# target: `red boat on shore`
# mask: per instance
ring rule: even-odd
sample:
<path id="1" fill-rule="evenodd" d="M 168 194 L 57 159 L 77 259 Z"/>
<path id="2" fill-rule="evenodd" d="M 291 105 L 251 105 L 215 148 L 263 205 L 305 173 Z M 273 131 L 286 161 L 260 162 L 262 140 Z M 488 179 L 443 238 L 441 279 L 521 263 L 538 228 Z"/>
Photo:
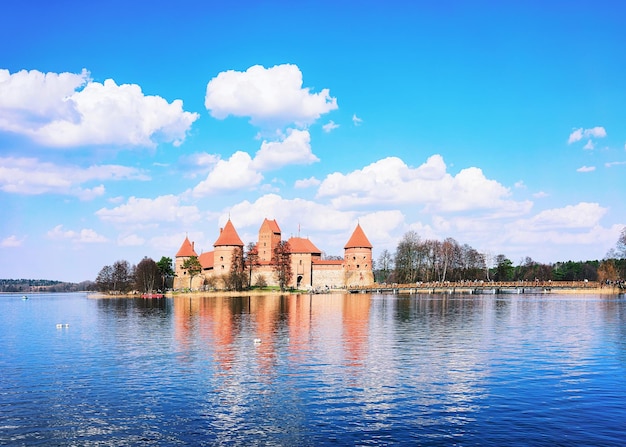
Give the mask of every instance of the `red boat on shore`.
<path id="1" fill-rule="evenodd" d="M 154 299 L 163 298 L 164 296 L 164 294 L 160 293 L 145 293 L 141 295 L 142 298 L 149 299 Z"/>

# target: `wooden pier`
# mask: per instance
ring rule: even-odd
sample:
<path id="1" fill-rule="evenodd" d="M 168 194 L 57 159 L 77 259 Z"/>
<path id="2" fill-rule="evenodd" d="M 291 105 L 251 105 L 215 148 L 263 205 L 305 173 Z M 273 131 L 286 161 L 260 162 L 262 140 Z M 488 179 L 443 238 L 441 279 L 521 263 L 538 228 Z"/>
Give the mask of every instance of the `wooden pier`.
<path id="1" fill-rule="evenodd" d="M 607 285 L 592 281 L 513 281 L 509 282 L 463 281 L 461 282 L 437 282 L 406 284 L 375 284 L 369 287 L 355 287 L 348 289 L 352 293 L 380 293 L 403 294 L 418 294 L 422 293 L 431 294 L 508 294 L 571 293 L 598 293 L 615 294 L 625 292 L 619 285 Z"/>

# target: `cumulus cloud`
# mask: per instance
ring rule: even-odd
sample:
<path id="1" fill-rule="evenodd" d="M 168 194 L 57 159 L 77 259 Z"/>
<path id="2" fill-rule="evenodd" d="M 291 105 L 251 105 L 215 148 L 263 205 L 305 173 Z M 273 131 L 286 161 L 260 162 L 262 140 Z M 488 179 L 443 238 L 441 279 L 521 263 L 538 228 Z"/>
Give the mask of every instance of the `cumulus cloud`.
<path id="1" fill-rule="evenodd" d="M 102 208 L 95 213 L 101 220 L 118 224 L 130 224 L 164 222 L 195 222 L 201 219 L 201 214 L 196 206 L 190 205 L 182 205 L 179 197 L 172 195 L 164 195 L 153 199 L 145 198 L 130 197 L 125 204 L 112 208 Z"/>
<path id="2" fill-rule="evenodd" d="M 332 230 L 348 227 L 354 216 L 352 212 L 339 211 L 330 206 L 298 198 L 294 199 L 285 199 L 276 194 L 266 194 L 252 203 L 245 201 L 233 206 L 230 210 L 231 218 L 243 226 L 257 226 L 267 217 L 277 219 L 281 227 L 295 229 L 299 223 L 304 224 L 308 230 L 319 230 L 323 229 Z"/>
<path id="3" fill-rule="evenodd" d="M 18 247 L 22 245 L 25 239 L 26 238 L 19 238 L 15 235 L 11 235 L 11 236 L 5 238 L 0 242 L 0 246 L 3 247 Z"/>
<path id="4" fill-rule="evenodd" d="M 340 125 L 335 123 L 333 120 L 330 120 L 327 124 L 323 125 L 322 128 L 324 132 L 328 133 L 337 128 L 341 126 Z"/>
<path id="5" fill-rule="evenodd" d="M 304 188 L 316 187 L 320 185 L 321 181 L 313 176 L 307 179 L 303 179 L 295 181 L 294 187 L 299 189 Z"/>
<path id="6" fill-rule="evenodd" d="M 412 168 L 396 157 L 389 157 L 347 174 L 335 173 L 328 175 L 323 181 L 318 191 L 318 198 L 330 197 L 334 206 L 343 209 L 358 206 L 382 205 L 389 206 L 402 204 L 423 205 L 427 211 L 451 212 L 484 209 L 509 214 L 522 214 L 528 212 L 533 203 L 509 200 L 510 190 L 494 180 L 487 179 L 479 168 L 472 167 L 461 170 L 455 177 L 449 174 L 441 155 L 433 155 L 423 164 L 417 168 Z"/>
<path id="7" fill-rule="evenodd" d="M 264 177 L 262 172 L 279 169 L 287 165 L 302 164 L 310 164 L 320 160 L 311 152 L 310 133 L 306 130 L 289 129 L 286 137 L 279 141 L 263 141 L 253 160 L 248 153 L 241 151 L 236 152 L 227 160 L 217 159 L 217 163 L 212 158 L 213 167 L 206 179 L 199 183 L 192 191 L 194 196 L 199 197 L 213 194 L 220 192 L 251 188 L 260 184 Z"/>
<path id="8" fill-rule="evenodd" d="M 258 65 L 253 66 L 244 72 L 231 70 L 220 73 L 207 84 L 205 106 L 212 116 L 218 119 L 223 119 L 229 116 L 250 117 L 251 124 L 262 127 L 280 127 L 294 124 L 301 127 L 313 123 L 322 115 L 338 108 L 336 98 L 330 96 L 329 89 L 322 89 L 320 93 L 311 93 L 309 88 L 303 88 L 302 73 L 296 65 L 285 64 L 268 68 Z"/>
<path id="9" fill-rule="evenodd" d="M 586 129 L 580 128 L 573 130 L 568 139 L 568 144 L 572 144 L 581 140 L 584 138 L 591 138 L 589 137 L 601 138 L 606 137 L 607 134 L 604 128 L 605 127 L 597 126 L 592 128 Z M 590 140 L 586 145 L 592 144 Z M 587 146 L 584 148 L 588 149 Z"/>
<path id="10" fill-rule="evenodd" d="M 364 121 L 355 114 L 353 114 L 352 119 L 353 124 L 356 126 L 360 126 L 362 123 Z"/>
<path id="11" fill-rule="evenodd" d="M 93 82 L 85 69 L 80 74 L 64 73 L 43 73 L 36 70 L 29 71 L 23 70 L 13 74 L 6 70 L 0 70 L 0 130 L 12 132 L 25 135 L 42 145 L 56 147 L 73 147 L 83 145 L 108 145 L 153 147 L 160 142 L 171 142 L 177 145 L 182 143 L 193 122 L 199 118 L 198 114 L 184 111 L 182 100 L 175 100 L 170 103 L 158 96 L 146 96 L 138 85 L 132 84 L 117 85 L 111 78 L 101 83 Z"/>
<path id="12" fill-rule="evenodd" d="M 89 188 L 83 186 L 83 184 L 96 181 L 135 180 L 149 180 L 148 176 L 136 169 L 118 165 L 95 165 L 85 168 L 72 165 L 59 165 L 48 162 L 42 162 L 35 158 L 0 157 L 0 190 L 10 193 L 33 195 L 50 193 L 75 196 L 83 200 L 89 200 L 104 194 L 105 190 L 104 184 Z"/>
<path id="13" fill-rule="evenodd" d="M 290 129 L 287 136 L 281 141 L 263 142 L 253 161 L 253 165 L 256 169 L 264 171 L 278 169 L 286 165 L 299 164 L 311 164 L 320 160 L 311 152 L 310 135 L 307 130 L 300 130 Z"/>
<path id="14" fill-rule="evenodd" d="M 198 184 L 192 191 L 193 195 L 197 197 L 204 196 L 226 191 L 231 191 L 253 187 L 259 184 L 263 179 L 263 175 L 256 170 L 253 165 L 253 160 L 247 152 L 237 151 L 227 160 L 219 160 L 215 165 L 212 171 L 208 174 L 207 178 Z"/>
<path id="15" fill-rule="evenodd" d="M 582 202 L 576 205 L 571 205 L 561 208 L 550 209 L 540 212 L 530 219 L 525 221 L 527 228 L 538 229 L 544 229 L 548 228 L 557 229 L 591 228 L 599 224 L 600 220 L 607 212 L 607 208 L 602 207 L 597 203 Z"/>
<path id="16" fill-rule="evenodd" d="M 58 225 L 48 232 L 47 235 L 50 239 L 57 240 L 63 240 L 75 243 L 102 243 L 107 242 L 107 238 L 99 234 L 92 229 L 83 229 L 79 231 L 69 230 L 64 230 L 62 225 Z"/>
<path id="17" fill-rule="evenodd" d="M 589 172 L 592 172 L 596 170 L 596 167 L 594 166 L 582 166 L 575 171 L 583 173 Z"/>

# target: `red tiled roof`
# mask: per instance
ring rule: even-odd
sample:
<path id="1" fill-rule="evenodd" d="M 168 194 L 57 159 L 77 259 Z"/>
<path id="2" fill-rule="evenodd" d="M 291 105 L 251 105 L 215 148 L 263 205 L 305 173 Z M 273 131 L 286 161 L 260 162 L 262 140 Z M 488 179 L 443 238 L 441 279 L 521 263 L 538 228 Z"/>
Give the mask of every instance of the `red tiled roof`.
<path id="1" fill-rule="evenodd" d="M 344 249 L 353 248 L 372 248 L 372 246 L 359 224 L 358 224 L 349 240 L 345 245 Z"/>
<path id="2" fill-rule="evenodd" d="M 268 220 L 266 217 L 261 227 L 262 228 L 267 224 L 272 233 L 276 234 L 280 234 L 282 232 L 281 231 L 276 220 Z"/>
<path id="3" fill-rule="evenodd" d="M 220 234 L 218 238 L 214 244 L 214 247 L 223 246 L 238 246 L 243 247 L 244 245 L 236 231 L 232 223 L 229 219 L 224 228 L 220 230 Z"/>
<path id="4" fill-rule="evenodd" d="M 291 237 L 288 241 L 290 248 L 291 253 L 302 253 L 321 254 L 321 252 L 309 239 L 297 237 Z"/>
<path id="5" fill-rule="evenodd" d="M 186 237 L 179 250 L 176 255 L 176 257 L 188 257 L 197 256 L 192 243 L 189 241 L 188 237 Z"/>
<path id="6" fill-rule="evenodd" d="M 214 264 L 214 252 L 210 251 L 212 252 L 206 252 L 201 254 L 198 258 L 199 261 L 203 269 L 208 269 L 213 268 Z"/>

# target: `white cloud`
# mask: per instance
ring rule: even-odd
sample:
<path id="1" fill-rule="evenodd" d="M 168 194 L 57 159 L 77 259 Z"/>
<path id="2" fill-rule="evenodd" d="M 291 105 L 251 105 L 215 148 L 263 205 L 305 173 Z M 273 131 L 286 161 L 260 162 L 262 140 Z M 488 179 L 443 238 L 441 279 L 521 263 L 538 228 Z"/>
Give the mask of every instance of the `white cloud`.
<path id="1" fill-rule="evenodd" d="M 341 126 L 337 124 L 332 120 L 330 120 L 327 124 L 323 125 L 322 128 L 324 132 L 328 133 L 335 129 L 336 129 Z"/>
<path id="2" fill-rule="evenodd" d="M 524 214 L 530 210 L 531 202 L 517 202 L 507 199 L 511 191 L 497 182 L 486 178 L 481 170 L 474 167 L 463 169 L 455 177 L 449 174 L 441 155 L 433 155 L 422 165 L 417 168 L 410 168 L 400 159 L 396 157 L 385 158 L 348 174 L 334 173 L 327 176 L 323 181 L 318 191 L 318 198 L 329 197 L 335 207 L 344 209 L 362 206 L 379 205 L 389 206 L 401 204 L 423 205 L 426 210 L 449 212 L 473 210 L 490 210 L 509 215 Z"/>
<path id="3" fill-rule="evenodd" d="M 605 163 L 605 167 L 610 168 L 614 166 L 626 165 L 626 161 L 618 161 L 614 162 L 609 162 Z"/>
<path id="4" fill-rule="evenodd" d="M 196 206 L 190 205 L 185 206 L 180 203 L 180 198 L 173 195 L 164 195 L 153 199 L 130 197 L 126 203 L 112 209 L 102 208 L 95 213 L 101 220 L 118 224 L 156 223 L 157 222 L 195 222 L 201 219 L 201 214 Z"/>
<path id="5" fill-rule="evenodd" d="M 297 180 L 294 185 L 295 188 L 307 188 L 319 186 L 321 183 L 321 181 L 313 176 L 307 179 L 305 179 Z"/>
<path id="6" fill-rule="evenodd" d="M 278 169 L 286 165 L 299 164 L 311 164 L 320 160 L 311 152 L 310 135 L 307 130 L 298 130 L 290 129 L 286 138 L 281 141 L 277 141 L 271 142 L 263 141 L 260 149 L 256 154 L 252 164 L 254 168 L 262 171 Z"/>
<path id="7" fill-rule="evenodd" d="M 253 160 L 247 152 L 240 151 L 236 152 L 227 160 L 218 160 L 214 164 L 206 179 L 199 183 L 192 191 L 194 196 L 199 197 L 214 194 L 221 191 L 232 191 L 251 188 L 259 185 L 264 177 L 262 172 L 279 169 L 287 165 L 300 164 L 310 164 L 320 160 L 311 152 L 310 133 L 306 130 L 289 129 L 286 137 L 279 141 L 263 141 Z M 211 159 L 212 164 L 215 159 Z"/>
<path id="8" fill-rule="evenodd" d="M 599 224 L 601 218 L 606 214 L 608 208 L 603 208 L 597 203 L 580 202 L 578 205 L 571 205 L 561 208 L 550 209 L 540 212 L 530 219 L 524 221 L 525 228 L 532 230 L 549 228 L 554 229 L 591 228 Z"/>
<path id="9" fill-rule="evenodd" d="M 582 166 L 575 171 L 584 173 L 588 172 L 592 172 L 595 171 L 596 167 L 594 166 Z"/>
<path id="10" fill-rule="evenodd" d="M 266 194 L 252 203 L 245 201 L 234 206 L 229 210 L 232 220 L 242 226 L 259 226 L 265 217 L 277 219 L 281 228 L 294 230 L 300 223 L 309 230 L 329 230 L 347 228 L 354 217 L 354 213 L 336 210 L 330 206 L 302 199 L 285 199 L 276 194 Z"/>
<path id="11" fill-rule="evenodd" d="M 595 146 L 592 140 L 590 138 L 583 148 L 585 150 L 592 150 L 596 147 Z"/>
<path id="12" fill-rule="evenodd" d="M 533 197 L 538 198 L 545 198 L 549 196 L 549 194 L 543 191 L 539 191 L 539 192 L 533 194 Z"/>
<path id="13" fill-rule="evenodd" d="M 104 194 L 105 190 L 104 184 L 87 189 L 83 184 L 94 181 L 132 180 L 149 180 L 147 176 L 136 169 L 118 165 L 95 165 L 85 168 L 72 165 L 58 165 L 47 162 L 42 162 L 35 158 L 0 157 L 0 190 L 11 193 L 34 195 L 50 193 L 75 196 L 83 200 L 89 200 Z"/>
<path id="14" fill-rule="evenodd" d="M 135 234 L 128 234 L 130 235 L 119 236 L 117 242 L 119 246 L 138 246 L 145 245 L 145 239 Z"/>
<path id="15" fill-rule="evenodd" d="M 280 127 L 293 124 L 301 127 L 316 121 L 321 115 L 338 108 L 336 98 L 331 97 L 327 88 L 318 93 L 310 93 L 310 88 L 303 88 L 302 73 L 296 65 L 286 64 L 268 68 L 258 65 L 253 66 L 244 72 L 239 72 L 232 70 L 220 73 L 207 84 L 205 106 L 213 117 L 223 119 L 230 115 L 241 117 L 250 117 L 252 124 L 263 127 Z"/>
<path id="16" fill-rule="evenodd" d="M 25 239 L 25 237 L 20 239 L 16 235 L 12 235 L 10 236 L 5 238 L 1 241 L 0 246 L 5 247 L 18 247 L 22 245 Z"/>
<path id="17" fill-rule="evenodd" d="M 607 134 L 605 129 L 601 126 L 597 126 L 592 128 L 586 129 L 580 128 L 573 130 L 568 139 L 568 145 L 579 141 L 585 138 L 595 137 L 596 138 L 601 138 L 606 137 Z M 586 145 L 593 144 L 590 140 Z M 587 147 L 584 148 L 588 149 Z"/>
<path id="18" fill-rule="evenodd" d="M 107 238 L 98 234 L 92 229 L 83 229 L 79 231 L 68 230 L 64 230 L 62 225 L 58 225 L 52 229 L 47 234 L 50 239 L 57 240 L 66 240 L 75 243 L 102 243 L 107 242 Z"/>
<path id="19" fill-rule="evenodd" d="M 354 126 L 360 126 L 362 123 L 364 121 L 355 114 L 353 114 L 352 119 L 352 123 L 353 121 Z"/>
<path id="20" fill-rule="evenodd" d="M 199 118 L 198 114 L 183 111 L 182 100 L 175 100 L 171 103 L 158 96 L 145 96 L 138 85 L 132 84 L 117 85 L 111 78 L 101 83 L 93 82 L 85 69 L 81 74 L 63 73 L 42 73 L 36 70 L 18 72 L 11 75 L 8 70 L 0 70 L 0 129 L 28 136 L 42 145 L 58 147 L 73 147 L 83 145 L 109 145 L 154 147 L 158 142 L 172 142 L 176 145 L 182 143 L 193 122 Z"/>
<path id="21" fill-rule="evenodd" d="M 240 189 L 250 188 L 256 186 L 263 180 L 263 176 L 253 166 L 253 161 L 248 153 L 240 151 L 233 154 L 228 160 L 219 160 L 212 171 L 208 174 L 207 178 L 198 184 L 192 191 L 193 195 L 197 197 L 209 195 L 224 191 L 232 191 Z"/>

